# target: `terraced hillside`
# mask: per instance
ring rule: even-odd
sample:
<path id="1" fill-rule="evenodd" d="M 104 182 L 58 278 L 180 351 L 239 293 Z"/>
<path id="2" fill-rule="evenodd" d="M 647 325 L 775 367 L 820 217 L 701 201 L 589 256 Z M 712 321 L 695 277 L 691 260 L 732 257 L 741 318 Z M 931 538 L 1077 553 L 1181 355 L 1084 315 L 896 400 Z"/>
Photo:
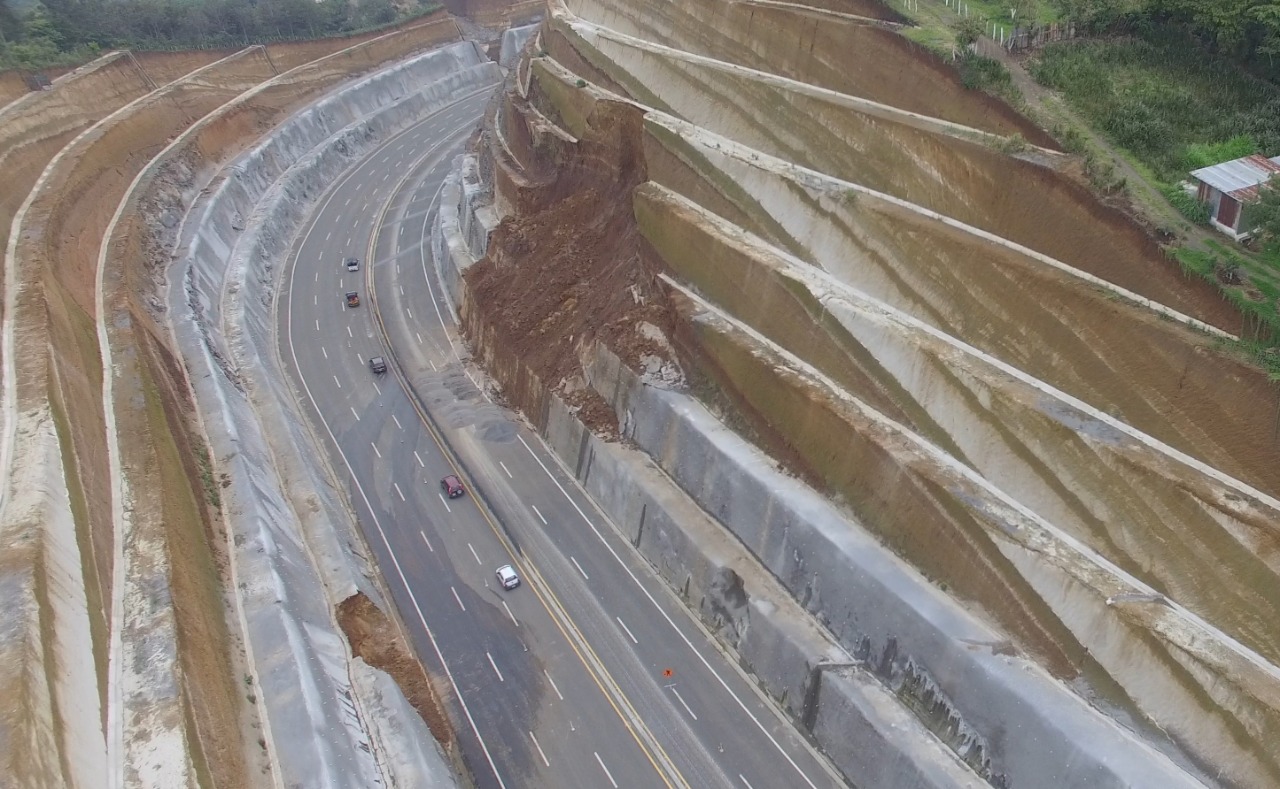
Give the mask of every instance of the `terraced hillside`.
<path id="1" fill-rule="evenodd" d="M 481 186 L 460 199 L 489 192 L 500 219 L 462 280 L 461 311 L 472 341 L 508 394 L 555 441 L 561 405 L 604 437 L 622 436 L 727 530 L 852 654 L 862 678 L 887 691 L 973 771 L 995 786 L 1122 784 L 1116 764 L 1150 758 L 1192 782 L 1265 788 L 1280 782 L 1280 447 L 1275 386 L 1231 349 L 1241 318 L 1205 283 L 1185 278 L 1141 228 L 1101 204 L 1073 177 L 1053 139 L 1003 104 L 964 87 L 947 67 L 897 34 L 892 13 L 867 3 L 551 0 L 552 14 L 514 72 L 477 153 Z M 827 499 L 838 519 L 788 507 L 781 480 L 758 489 L 743 481 L 774 464 Z M 896 755 L 858 742 L 825 745 L 856 784 Z M 655 561 L 696 608 L 679 552 L 668 546 Z M 590 488 L 587 438 L 564 458 Z M 733 460 L 725 428 L 752 443 L 757 460 Z M 811 732 L 822 711 L 783 699 Z M 745 618 L 724 638 L 737 650 L 749 649 Z M 897 587 L 872 581 L 888 566 L 905 568 Z M 822 667 L 807 664 L 806 693 L 817 695 Z M 1113 760 L 1090 743 L 1130 742 Z M 727 615 L 703 613 L 721 629 Z"/>
<path id="2" fill-rule="evenodd" d="M 114 52 L 55 81 L 52 90 L 19 96 L 0 108 L 0 159 L 6 182 L 0 193 L 0 241 L 5 242 L 3 337 L 3 434 L 0 438 L 0 587 L 5 593 L 0 638 L 0 784 L 19 786 L 266 786 L 291 782 L 259 683 L 272 680 L 251 655 L 235 577 L 223 498 L 230 482 L 210 453 L 162 296 L 184 214 L 226 167 L 305 106 L 363 75 L 460 38 L 455 20 L 443 13 L 405 27 L 347 39 L 252 47 L 238 52 L 154 55 Z M 323 745 L 290 758 L 324 764 Z M 295 682 L 308 669 L 283 663 L 276 668 Z M 390 632 L 377 608 L 378 617 L 354 625 Z M 430 689 L 421 681 L 415 704 L 430 706 Z"/>

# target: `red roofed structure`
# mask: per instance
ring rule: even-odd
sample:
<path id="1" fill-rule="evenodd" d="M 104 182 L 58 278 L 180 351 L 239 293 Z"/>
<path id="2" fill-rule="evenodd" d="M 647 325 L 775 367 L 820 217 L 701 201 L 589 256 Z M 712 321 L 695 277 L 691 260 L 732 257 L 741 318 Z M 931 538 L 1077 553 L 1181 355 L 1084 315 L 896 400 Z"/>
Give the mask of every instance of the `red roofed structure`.
<path id="1" fill-rule="evenodd" d="M 1280 176 L 1280 155 L 1269 159 L 1259 154 L 1249 156 L 1198 169 L 1190 173 L 1197 183 L 1197 198 L 1209 207 L 1211 222 L 1216 228 L 1238 240 L 1248 237 L 1254 228 L 1248 220 L 1247 205 L 1258 200 L 1261 186 L 1273 177 Z"/>

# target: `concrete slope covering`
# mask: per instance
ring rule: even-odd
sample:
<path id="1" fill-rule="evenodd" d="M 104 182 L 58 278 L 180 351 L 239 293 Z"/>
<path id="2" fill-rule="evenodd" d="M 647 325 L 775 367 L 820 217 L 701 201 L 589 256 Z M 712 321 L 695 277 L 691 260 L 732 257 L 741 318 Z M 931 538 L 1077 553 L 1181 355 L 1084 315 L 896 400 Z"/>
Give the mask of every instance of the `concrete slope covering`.
<path id="1" fill-rule="evenodd" d="M 52 90 L 19 98 L 0 109 L 0 150 L 7 178 L 0 199 L 7 239 L 5 262 L 3 492 L 0 528 L 7 607 L 0 617 L 0 653 L 4 658 L 0 751 L 6 776 L 23 786 L 244 786 L 309 783 L 297 763 L 283 764 L 261 706 L 272 689 L 260 688 L 248 630 L 237 606 L 222 476 L 208 449 L 183 362 L 167 323 L 165 280 L 185 209 L 221 168 L 299 109 L 353 78 L 458 37 L 453 19 L 440 15 L 411 26 L 350 40 L 254 47 L 235 53 L 112 54 L 56 81 Z M 443 770 L 438 751 L 396 741 L 424 733 L 421 720 L 396 729 L 359 724 L 346 726 L 365 742 L 351 785 L 404 784 L 405 776 Z M 403 715 L 403 702 L 385 674 L 351 658 L 333 609 L 322 605 L 330 632 L 314 634 L 326 644 L 326 668 L 352 687 L 363 716 Z M 442 74 L 421 70 L 355 93 L 353 101 L 328 105 L 330 128 L 278 164 L 276 174 L 337 130 L 422 88 L 413 79 Z M 350 622 L 382 622 L 365 610 L 347 617 Z M 354 591 L 348 579 L 337 599 Z"/>
<path id="2" fill-rule="evenodd" d="M 923 781 L 926 748 L 875 749 L 893 705 L 992 786 L 1217 785 L 1264 787 L 1280 784 L 1280 566 L 1280 442 L 1275 441 L 1276 388 L 1232 349 L 1243 320 L 1208 287 L 1185 279 L 1141 228 L 1093 199 L 1048 135 L 987 96 L 964 90 L 942 65 L 852 9 L 819 4 L 558 0 L 510 77 L 468 168 L 445 194 L 435 252 L 477 354 L 604 510 L 859 786 Z M 705 546 L 717 527 L 763 569 L 851 660 L 849 675 L 811 674 L 822 648 L 721 597 Z M 667 476 L 632 494 L 671 514 L 685 495 L 716 523 L 668 515 L 657 526 L 618 493 L 626 464 L 651 465 Z M 745 599 L 779 594 L 765 579 L 740 571 Z M 838 719 L 867 738 L 859 749 L 830 729 Z M 767 647 L 740 634 L 751 620 Z"/>

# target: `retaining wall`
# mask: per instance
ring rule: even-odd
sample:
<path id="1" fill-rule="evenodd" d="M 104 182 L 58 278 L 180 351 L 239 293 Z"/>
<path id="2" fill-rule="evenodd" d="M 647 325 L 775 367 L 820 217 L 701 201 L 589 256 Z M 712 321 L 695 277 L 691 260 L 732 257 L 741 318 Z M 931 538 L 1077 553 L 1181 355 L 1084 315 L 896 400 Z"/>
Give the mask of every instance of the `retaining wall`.
<path id="1" fill-rule="evenodd" d="M 502 32 L 498 63 L 504 68 L 511 68 L 516 62 L 525 46 L 539 26 L 537 23 L 510 28 Z"/>
<path id="2" fill-rule="evenodd" d="M 978 786 L 982 780 L 894 700 L 892 693 L 854 665 L 853 658 L 822 629 L 733 538 L 711 520 L 643 454 L 596 438 L 559 398 L 549 394 L 544 421 L 537 428 L 570 474 L 574 475 L 610 519 L 720 640 L 736 654 L 742 666 L 859 786 L 926 787 Z M 468 297 L 461 275 L 477 259 L 462 229 L 464 216 L 486 207 L 461 187 L 462 173 L 475 159 L 459 156 L 442 192 L 439 216 L 432 233 L 432 256 L 453 305 Z M 867 732 L 872 747 L 847 742 L 851 730 Z M 884 774 L 885 783 L 865 783 L 861 775 Z M 840 679 L 835 681 L 827 666 L 845 667 Z M 519 359 L 503 357 L 504 364 L 521 368 Z M 503 351 L 487 347 L 482 354 L 489 358 Z M 975 763 L 981 763 L 981 749 L 975 749 Z M 828 707 L 822 714 L 817 700 Z"/>
<path id="3" fill-rule="evenodd" d="M 541 434 L 563 463 L 624 536 L 628 539 L 759 683 L 858 787 L 945 787 L 982 786 L 978 773 L 989 769 L 982 747 L 972 747 L 972 762 L 966 766 L 899 703 L 890 690 L 876 680 L 817 624 L 735 539 L 714 522 L 643 454 L 597 438 L 553 395 Z"/>
<path id="4" fill-rule="evenodd" d="M 1011 786 L 1191 786 L 1197 783 L 1169 760 L 1084 703 L 1028 659 L 1007 654 L 1005 636 L 977 621 L 803 484 L 779 472 L 772 461 L 720 423 L 689 396 L 646 386 L 612 355 L 598 350 L 588 372 L 591 383 L 623 416 L 624 434 L 658 463 L 706 511 L 711 513 L 854 655 L 868 663 L 895 689 L 914 685 L 922 708 L 954 718 L 966 741 L 982 745 L 994 776 L 1006 776 Z"/>
<path id="5" fill-rule="evenodd" d="M 416 715 L 406 717 L 404 731 L 383 728 L 379 739 L 398 732 L 404 745 L 389 747 L 379 772 L 367 751 L 370 717 L 352 704 L 348 649 L 332 618 L 332 606 L 358 588 L 378 600 L 348 509 L 328 476 L 311 463 L 315 442 L 306 425 L 292 415 L 294 398 L 275 348 L 275 297 L 280 271 L 295 234 L 324 190 L 340 173 L 385 140 L 435 108 L 498 80 L 497 70 L 471 43 L 463 43 L 420 56 L 352 86 L 303 110 L 233 165 L 192 217 L 183 265 L 171 288 L 175 334 L 192 367 L 193 384 L 217 462 L 232 482 L 223 494 L 236 544 L 237 583 L 281 773 L 298 786 L 368 786 L 380 776 L 407 786 L 450 786 L 452 780 L 438 755 L 413 761 L 420 773 L 395 772 L 396 755 L 430 736 Z"/>

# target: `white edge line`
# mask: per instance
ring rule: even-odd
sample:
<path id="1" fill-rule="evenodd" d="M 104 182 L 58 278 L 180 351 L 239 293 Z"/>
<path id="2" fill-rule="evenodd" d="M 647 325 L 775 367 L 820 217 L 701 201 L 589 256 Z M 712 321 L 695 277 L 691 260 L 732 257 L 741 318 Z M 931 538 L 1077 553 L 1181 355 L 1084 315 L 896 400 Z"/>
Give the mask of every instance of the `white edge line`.
<path id="1" fill-rule="evenodd" d="M 546 756 L 546 755 L 532 731 L 529 731 L 528 733 L 546 767 L 550 767 L 549 761 Z"/>
<path id="2" fill-rule="evenodd" d="M 813 781 L 788 753 L 702 654 L 636 576 L 583 511 L 528 444 L 523 437 L 517 434 L 517 438 L 596 535 L 626 573 L 705 667 L 758 728 L 810 787 L 817 788 Z"/>
<path id="3" fill-rule="evenodd" d="M 560 701 L 564 701 L 564 697 L 559 690 L 558 687 L 546 669 L 544 669 L 544 675 L 547 679 Z"/>
<path id="4" fill-rule="evenodd" d="M 438 643 L 425 619 L 421 606 L 408 581 L 379 520 L 355 472 L 314 399 L 298 361 L 292 338 L 292 300 L 286 300 L 286 336 L 294 366 L 307 397 L 348 472 L 356 489 L 370 514 L 371 519 L 391 559 L 397 573 L 413 604 L 415 611 L 452 688 L 462 710 L 500 787 L 505 789 L 506 785 L 484 740 Z M 292 293 L 297 267 L 296 255 L 290 270 L 290 292 Z M 303 246 L 315 224 L 314 220 L 298 248 Z"/>

